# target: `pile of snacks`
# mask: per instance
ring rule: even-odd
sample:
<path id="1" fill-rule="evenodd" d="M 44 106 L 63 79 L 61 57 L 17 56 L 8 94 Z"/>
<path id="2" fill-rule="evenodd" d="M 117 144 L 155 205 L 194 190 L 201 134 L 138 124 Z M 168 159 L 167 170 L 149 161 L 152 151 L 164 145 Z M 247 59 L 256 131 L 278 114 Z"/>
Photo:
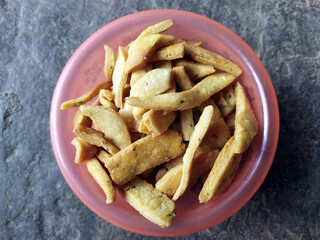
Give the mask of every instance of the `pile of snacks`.
<path id="1" fill-rule="evenodd" d="M 175 214 L 175 201 L 181 197 L 185 191 L 202 178 L 204 183 L 199 195 L 199 203 L 206 203 L 223 191 L 231 184 L 241 160 L 242 153 L 246 151 L 257 132 L 258 125 L 249 101 L 242 85 L 234 80 L 243 72 L 238 66 L 224 57 L 202 48 L 200 42 L 193 42 L 162 33 L 173 25 L 173 21 L 169 19 L 149 27 L 126 47 L 119 46 L 117 56 L 111 48 L 105 45 L 105 62 L 104 69 L 106 80 L 79 98 L 66 101 L 61 105 L 61 109 L 79 107 L 73 122 L 73 131 L 76 136 L 71 142 L 76 148 L 75 164 L 85 163 L 89 172 L 105 193 L 108 205 L 116 200 L 116 187 L 122 191 L 126 201 L 150 221 L 162 227 L 169 227 Z M 91 105 L 84 105 L 96 97 L 97 101 Z"/>

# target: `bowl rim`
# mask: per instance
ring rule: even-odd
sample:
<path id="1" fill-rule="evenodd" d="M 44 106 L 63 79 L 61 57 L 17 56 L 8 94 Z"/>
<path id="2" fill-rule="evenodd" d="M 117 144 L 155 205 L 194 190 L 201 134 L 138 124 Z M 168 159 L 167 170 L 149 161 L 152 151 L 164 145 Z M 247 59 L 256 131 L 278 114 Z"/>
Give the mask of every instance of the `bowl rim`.
<path id="1" fill-rule="evenodd" d="M 69 59 L 62 72 L 57 83 L 53 94 L 50 113 L 50 130 L 51 140 L 55 157 L 61 172 L 72 190 L 85 205 L 103 219 L 121 228 L 135 233 L 152 236 L 174 236 L 185 235 L 201 231 L 217 224 L 230 217 L 247 203 L 258 190 L 265 178 L 270 168 L 274 158 L 278 142 L 280 125 L 279 120 L 279 109 L 276 94 L 272 83 L 267 71 L 260 60 L 249 46 L 240 37 L 227 27 L 214 20 L 199 14 L 182 10 L 168 9 L 159 9 L 155 10 L 147 10 L 127 15 L 111 22 L 102 27 L 85 40 Z M 196 19 L 201 22 L 205 22 L 209 24 L 217 26 L 237 40 L 241 46 L 255 58 L 256 63 L 265 77 L 265 83 L 267 84 L 269 97 L 263 96 L 265 98 L 261 100 L 264 110 L 267 105 L 273 107 L 271 112 L 269 112 L 267 122 L 264 122 L 264 127 L 266 123 L 268 127 L 263 129 L 263 134 L 269 137 L 265 147 L 263 151 L 268 153 L 268 161 L 264 167 L 264 169 L 259 169 L 259 177 L 256 171 L 247 178 L 251 179 L 256 179 L 255 184 L 247 196 L 243 198 L 241 202 L 237 203 L 225 216 L 215 220 L 214 222 L 209 222 L 195 229 L 188 229 L 182 232 L 175 234 L 162 234 L 144 231 L 138 231 L 103 215 L 82 196 L 80 192 L 74 184 L 70 175 L 65 171 L 61 153 L 57 146 L 57 122 L 55 121 L 56 111 L 60 109 L 55 100 L 58 95 L 58 90 L 62 80 L 68 73 L 69 69 L 75 60 L 77 55 L 93 40 L 101 35 L 108 28 L 137 16 L 145 15 L 152 15 L 156 13 L 158 14 L 167 13 L 178 15 L 184 17 L 188 16 Z"/>

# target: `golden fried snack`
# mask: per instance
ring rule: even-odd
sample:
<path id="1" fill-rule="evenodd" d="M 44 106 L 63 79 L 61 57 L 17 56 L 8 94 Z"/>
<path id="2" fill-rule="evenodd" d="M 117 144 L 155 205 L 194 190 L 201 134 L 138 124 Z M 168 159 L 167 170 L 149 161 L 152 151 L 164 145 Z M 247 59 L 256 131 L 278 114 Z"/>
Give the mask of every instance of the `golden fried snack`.
<path id="1" fill-rule="evenodd" d="M 168 111 L 185 110 L 190 109 L 200 105 L 208 99 L 214 94 L 230 84 L 235 78 L 232 74 L 224 73 L 218 73 L 216 74 L 212 74 L 207 77 L 194 86 L 192 89 L 186 91 L 173 93 L 167 93 L 156 96 L 150 97 L 130 97 L 126 98 L 127 104 L 138 107 L 156 110 L 170 110 Z"/>
<path id="2" fill-rule="evenodd" d="M 122 46 L 119 46 L 118 51 L 118 58 L 117 58 L 112 77 L 113 90 L 115 98 L 114 100 L 116 107 L 121 108 L 123 107 L 123 92 L 127 81 L 128 75 L 125 71 L 125 66 L 127 59 L 127 54 Z"/>
<path id="3" fill-rule="evenodd" d="M 235 139 L 235 153 L 242 153 L 247 150 L 257 132 L 258 128 L 258 124 L 253 111 L 250 103 L 247 97 L 244 89 L 238 81 L 235 86 L 236 103 L 235 124 L 235 129 L 234 133 Z"/>
<path id="4" fill-rule="evenodd" d="M 185 146 L 182 142 L 182 139 L 178 132 L 170 130 L 165 133 L 159 136 L 153 137 L 150 135 L 139 140 L 131 144 L 117 154 L 113 155 L 109 160 L 106 165 L 107 168 L 110 173 L 112 179 L 117 185 L 122 185 L 129 181 L 134 177 L 155 166 L 157 166 L 174 158 L 182 154 L 185 150 Z"/>
<path id="5" fill-rule="evenodd" d="M 181 180 L 183 168 L 183 161 L 169 170 L 157 181 L 155 186 L 160 192 L 164 193 L 168 196 L 171 197 L 174 195 L 178 188 Z M 219 150 L 214 150 L 203 154 L 194 159 L 194 162 L 192 166 L 192 169 L 188 186 L 190 188 L 195 184 L 202 175 L 211 170 L 212 167 L 219 152 Z"/>
<path id="6" fill-rule="evenodd" d="M 189 144 L 186 150 L 186 152 L 183 158 L 183 170 L 181 180 L 179 186 L 172 199 L 176 200 L 184 193 L 188 186 L 190 180 L 191 170 L 192 165 L 195 153 L 197 149 L 205 135 L 210 125 L 213 114 L 213 107 L 211 106 L 207 106 L 204 110 L 200 118 L 198 123 L 196 125 L 194 131 L 191 136 Z"/>
<path id="7" fill-rule="evenodd" d="M 114 187 L 110 178 L 107 173 L 103 168 L 100 163 L 96 158 L 93 158 L 87 161 L 86 160 L 86 165 L 89 172 L 93 177 L 96 182 L 101 188 L 104 192 L 106 196 L 106 203 L 109 204 L 114 202 L 116 198 L 116 191 Z"/>
<path id="8" fill-rule="evenodd" d="M 155 51 L 164 46 L 170 45 L 174 41 L 174 37 L 169 35 L 155 34 L 150 34 L 140 39 L 131 46 L 129 48 L 129 52 L 127 60 L 125 66 L 125 73 L 129 73 L 133 70 L 138 67 L 145 62 L 149 60 Z"/>
<path id="9" fill-rule="evenodd" d="M 68 100 L 61 104 L 61 110 L 66 109 L 74 107 L 78 107 L 88 102 L 98 95 L 100 90 L 103 89 L 108 89 L 111 87 L 111 83 L 109 82 L 100 82 L 96 87 L 91 90 L 87 92 L 81 96 L 75 99 Z"/>
<path id="10" fill-rule="evenodd" d="M 115 144 L 120 150 L 131 144 L 131 140 L 129 132 L 126 124 L 117 112 L 112 109 L 106 109 L 100 106 L 94 106 L 82 105 L 79 110 L 86 116 L 90 117 L 93 121 L 96 126 L 104 133 L 105 138 Z"/>
<path id="11" fill-rule="evenodd" d="M 85 126 L 90 127 L 92 126 L 92 120 L 88 117 L 83 115 L 79 109 L 78 109 L 73 119 L 72 125 L 74 129 L 77 125 L 81 125 Z"/>
<path id="12" fill-rule="evenodd" d="M 164 111 L 156 111 L 150 110 L 144 114 L 142 118 L 142 121 L 148 130 L 148 131 L 152 136 L 156 136 L 160 135 L 166 131 L 167 131 L 169 127 L 175 119 L 177 115 L 177 112 L 173 111 L 172 112 Z"/>
<path id="13" fill-rule="evenodd" d="M 193 81 L 197 80 L 201 78 L 209 75 L 215 72 L 215 71 L 214 67 L 200 63 L 194 62 L 190 60 L 183 59 L 175 61 L 176 66 L 183 66 L 186 70 L 188 74 Z"/>
<path id="14" fill-rule="evenodd" d="M 91 158 L 95 155 L 97 151 L 97 147 L 88 143 L 87 142 L 82 140 L 80 137 L 75 137 L 71 142 L 71 144 L 75 146 L 76 150 L 75 163 L 79 164 Z"/>
<path id="15" fill-rule="evenodd" d="M 185 42 L 185 53 L 189 55 L 196 61 L 205 64 L 211 65 L 216 68 L 218 69 L 234 75 L 236 76 L 240 76 L 242 74 L 242 70 L 236 64 L 216 53 L 207 50 L 197 46 L 195 46 L 187 42 Z"/>
<path id="16" fill-rule="evenodd" d="M 143 180 L 138 177 L 136 177 L 124 186 L 125 196 L 126 201 L 148 220 L 154 223 L 163 228 L 171 225 L 172 220 L 175 215 L 175 203 L 164 194 L 156 189 L 150 184 Z"/>
<path id="17" fill-rule="evenodd" d="M 156 51 L 151 57 L 149 61 L 170 60 L 179 59 L 179 58 L 183 58 L 184 54 L 184 43 L 182 42 L 179 43 L 173 44 L 162 48 Z"/>
<path id="18" fill-rule="evenodd" d="M 114 52 L 109 46 L 105 45 L 104 44 L 105 56 L 104 71 L 106 79 L 106 81 L 112 81 L 112 77 L 116 62 L 116 56 Z"/>
<path id="19" fill-rule="evenodd" d="M 73 133 L 84 141 L 90 144 L 95 146 L 104 148 L 108 153 L 114 154 L 118 152 L 119 150 L 116 146 L 105 138 L 103 133 L 95 129 L 81 125 L 77 125 L 73 130 Z"/>

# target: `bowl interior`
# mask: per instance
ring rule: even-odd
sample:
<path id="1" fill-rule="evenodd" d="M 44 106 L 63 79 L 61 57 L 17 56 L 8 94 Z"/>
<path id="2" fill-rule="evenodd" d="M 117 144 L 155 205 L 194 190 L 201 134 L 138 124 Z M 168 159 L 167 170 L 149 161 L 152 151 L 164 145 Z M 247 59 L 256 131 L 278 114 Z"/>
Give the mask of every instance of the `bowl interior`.
<path id="1" fill-rule="evenodd" d="M 192 13 L 175 10 L 153 10 L 134 14 L 124 17 L 105 26 L 84 42 L 71 58 L 64 69 L 57 84 L 52 101 L 50 123 L 52 143 L 58 164 L 67 182 L 80 199 L 92 210 L 106 220 L 120 227 L 137 233 L 158 236 L 172 236 L 193 233 L 217 224 L 230 216 L 245 204 L 257 190 L 266 176 L 273 159 L 277 143 L 279 127 L 279 116 L 277 103 L 272 84 L 264 67 L 251 49 L 238 36 L 222 25 L 208 18 Z M 237 80 L 241 82 L 245 88 L 259 123 L 259 131 L 248 151 L 244 154 L 242 162 L 233 183 L 223 194 L 206 204 L 199 204 L 198 197 L 200 186 L 194 187 L 186 192 L 176 203 L 177 212 L 171 227 L 164 229 L 158 227 L 146 220 L 124 201 L 119 192 L 115 203 L 109 205 L 105 204 L 105 195 L 89 174 L 85 165 L 78 165 L 74 163 L 75 149 L 70 143 L 74 136 L 72 132 L 72 122 L 76 109 L 60 110 L 61 102 L 79 96 L 104 80 L 103 68 L 104 60 L 104 43 L 116 50 L 119 45 L 125 46 L 136 37 L 142 30 L 151 25 L 170 17 L 174 22 L 173 27 L 165 33 L 189 40 L 202 42 L 202 46 L 208 50 L 212 50 L 233 61 L 242 68 L 243 73 Z"/>

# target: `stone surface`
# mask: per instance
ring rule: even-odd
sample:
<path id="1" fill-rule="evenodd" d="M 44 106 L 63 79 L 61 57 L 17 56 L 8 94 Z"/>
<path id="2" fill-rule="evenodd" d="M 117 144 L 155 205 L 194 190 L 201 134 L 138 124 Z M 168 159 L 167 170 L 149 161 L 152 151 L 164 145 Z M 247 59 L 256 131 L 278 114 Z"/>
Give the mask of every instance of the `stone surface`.
<path id="1" fill-rule="evenodd" d="M 58 169 L 51 147 L 49 127 L 49 114 L 52 94 L 58 78 L 64 66 L 77 47 L 94 32 L 107 23 L 125 15 L 147 9 L 170 8 L 192 11 L 209 17 L 223 24 L 235 32 L 249 44 L 262 61 L 270 75 L 278 97 L 281 125 L 278 149 L 271 169 L 266 179 L 256 194 L 241 210 L 225 221 L 207 230 L 183 237 L 186 239 L 320 239 L 320 157 L 319 153 L 320 117 L 320 3 L 316 0 L 279 1 L 271 0 L 221 1 L 197 0 L 159 1 L 126 1 L 60 0 L 44 1 L 0 0 L 0 203 L 0 239 L 151 239 L 151 237 L 143 236 L 125 231 L 106 222 L 89 210 L 76 196 L 69 187 Z"/>

